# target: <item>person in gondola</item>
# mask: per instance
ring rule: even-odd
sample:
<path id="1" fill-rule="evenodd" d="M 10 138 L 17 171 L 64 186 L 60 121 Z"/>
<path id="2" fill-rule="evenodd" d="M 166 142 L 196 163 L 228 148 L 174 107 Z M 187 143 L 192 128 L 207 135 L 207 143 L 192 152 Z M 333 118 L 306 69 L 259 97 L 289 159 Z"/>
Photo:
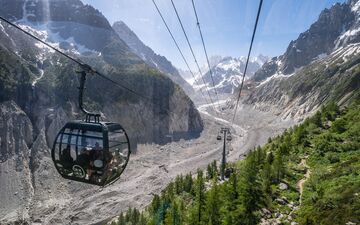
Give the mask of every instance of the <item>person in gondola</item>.
<path id="1" fill-rule="evenodd" d="M 90 179 L 90 178 L 92 175 L 92 156 L 91 151 L 85 149 L 84 148 L 82 152 L 79 156 L 77 160 L 77 164 L 79 164 L 86 172 L 87 173 L 85 179 Z"/>
<path id="2" fill-rule="evenodd" d="M 71 157 L 70 150 L 70 146 L 68 145 L 61 153 L 60 157 L 60 161 L 62 165 L 65 169 L 71 169 L 71 168 L 73 165 L 73 158 Z"/>
<path id="3" fill-rule="evenodd" d="M 96 142 L 94 148 L 93 148 L 91 153 L 92 159 L 92 161 L 100 160 L 103 161 L 103 148 L 101 147 L 100 146 L 99 142 Z"/>
<path id="4" fill-rule="evenodd" d="M 92 170 L 92 174 L 96 175 L 98 174 L 102 174 L 103 172 L 104 163 L 103 154 L 103 149 L 100 145 L 99 142 L 96 142 L 95 145 L 90 152 L 91 161 L 90 164 Z M 96 180 L 96 177 L 95 178 Z"/>

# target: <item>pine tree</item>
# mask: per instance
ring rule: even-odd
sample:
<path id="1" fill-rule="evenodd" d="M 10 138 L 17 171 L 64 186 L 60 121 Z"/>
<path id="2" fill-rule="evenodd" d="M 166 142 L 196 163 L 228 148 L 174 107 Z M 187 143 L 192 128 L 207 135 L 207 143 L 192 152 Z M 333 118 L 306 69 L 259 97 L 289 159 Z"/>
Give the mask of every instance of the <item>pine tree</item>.
<path id="1" fill-rule="evenodd" d="M 181 224 L 185 224 L 185 222 L 187 219 L 187 211 L 185 205 L 185 204 L 182 198 L 180 198 L 179 201 L 179 215 L 180 215 L 179 219 L 180 219 L 179 223 Z"/>
<path id="2" fill-rule="evenodd" d="M 184 190 L 184 180 L 182 174 L 177 176 L 176 175 L 175 182 L 175 192 L 177 195 L 181 194 Z"/>
<path id="3" fill-rule="evenodd" d="M 169 200 L 170 200 L 174 199 L 175 193 L 175 187 L 174 182 L 170 182 L 167 186 L 165 190 L 166 196 Z"/>
<path id="4" fill-rule="evenodd" d="M 221 209 L 220 210 L 221 216 L 221 220 L 222 224 L 227 225 L 233 225 L 234 223 L 234 216 L 235 218 L 234 212 L 236 209 L 238 204 L 240 204 L 239 201 L 238 183 L 237 174 L 233 173 L 225 184 L 223 190 L 223 202 L 224 202 Z"/>
<path id="5" fill-rule="evenodd" d="M 247 224 L 251 225 L 257 223 L 257 219 L 256 211 L 260 209 L 263 204 L 263 194 L 260 182 L 259 181 L 259 176 L 258 172 L 259 172 L 257 165 L 256 166 L 257 161 L 254 153 L 250 153 L 245 161 L 245 164 L 242 170 L 242 174 L 240 182 L 240 196 L 242 204 L 237 206 L 236 215 L 237 219 L 234 224 Z"/>
<path id="6" fill-rule="evenodd" d="M 311 122 L 315 124 L 316 126 L 321 128 L 323 126 L 322 121 L 321 111 L 320 113 L 319 111 L 312 117 Z"/>
<path id="7" fill-rule="evenodd" d="M 212 166 L 213 178 L 218 176 L 218 173 L 217 162 L 215 159 L 212 163 Z"/>
<path id="8" fill-rule="evenodd" d="M 132 224 L 136 224 L 138 223 L 140 218 L 140 214 L 139 210 L 138 210 L 135 208 L 134 207 L 130 216 L 130 221 Z"/>
<path id="9" fill-rule="evenodd" d="M 142 212 L 140 216 L 140 219 L 138 224 L 141 225 L 147 225 L 147 221 L 145 216 L 143 212 Z"/>
<path id="10" fill-rule="evenodd" d="M 206 200 L 206 219 L 207 223 L 205 224 L 214 225 L 220 225 L 220 207 L 221 203 L 220 201 L 218 187 L 217 183 L 217 179 L 214 179 L 213 181 L 213 185 L 209 192 L 208 192 Z"/>
<path id="11" fill-rule="evenodd" d="M 150 208 L 150 213 L 152 214 L 156 214 L 156 213 L 158 210 L 160 206 L 160 199 L 159 195 L 155 194 L 151 203 Z"/>
<path id="12" fill-rule="evenodd" d="M 285 172 L 284 158 L 281 154 L 277 153 L 275 156 L 275 158 L 273 164 L 273 169 L 275 177 L 277 183 L 279 183 L 283 177 Z"/>
<path id="13" fill-rule="evenodd" d="M 213 175 L 212 164 L 208 164 L 207 168 L 207 172 L 206 176 L 207 174 L 207 179 L 209 180 L 213 178 Z"/>
<path id="14" fill-rule="evenodd" d="M 123 213 L 122 211 L 118 219 L 117 225 L 125 225 L 126 223 L 125 218 Z"/>
<path id="15" fill-rule="evenodd" d="M 267 159 L 266 161 L 263 168 L 261 173 L 262 183 L 264 193 L 268 195 L 269 197 L 272 193 L 271 189 L 272 175 L 272 169 L 271 165 Z"/>
<path id="16" fill-rule="evenodd" d="M 196 187 L 195 206 L 196 204 L 196 219 L 198 223 L 198 224 L 202 224 L 203 219 L 204 215 L 205 203 L 205 184 L 202 170 L 198 170 L 197 174 Z"/>
<path id="17" fill-rule="evenodd" d="M 188 193 L 191 193 L 193 189 L 193 181 L 192 174 L 190 173 L 185 176 L 184 187 L 184 191 Z"/>
<path id="18" fill-rule="evenodd" d="M 178 205 L 175 200 L 172 203 L 171 207 L 168 209 L 166 214 L 164 224 L 167 225 L 180 225 L 180 215 Z"/>
<path id="19" fill-rule="evenodd" d="M 130 221 L 130 219 L 132 211 L 130 207 L 129 207 L 125 215 L 125 221 L 126 223 Z"/>

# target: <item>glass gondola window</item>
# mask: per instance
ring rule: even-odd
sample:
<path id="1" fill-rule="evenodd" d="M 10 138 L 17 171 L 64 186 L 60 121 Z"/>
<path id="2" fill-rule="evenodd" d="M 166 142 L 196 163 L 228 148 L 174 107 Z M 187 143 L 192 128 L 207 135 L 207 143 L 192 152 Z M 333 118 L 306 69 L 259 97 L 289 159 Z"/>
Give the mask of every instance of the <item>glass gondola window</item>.
<path id="1" fill-rule="evenodd" d="M 75 135 L 71 135 L 70 144 L 70 154 L 73 160 L 75 161 L 77 158 L 78 153 L 77 142 L 77 137 L 79 130 L 75 129 L 77 130 L 72 130 L 71 133 Z"/>
<path id="2" fill-rule="evenodd" d="M 74 151 L 76 147 L 76 143 L 74 146 L 72 139 L 72 135 L 71 135 L 74 131 L 67 128 L 64 131 L 61 135 L 59 135 L 56 141 L 56 147 L 57 151 L 55 153 L 55 159 L 57 163 L 58 168 L 59 167 L 63 174 L 70 176 L 72 175 L 72 168 L 74 161 L 76 158 L 76 156 Z"/>
<path id="3" fill-rule="evenodd" d="M 89 180 L 97 182 L 102 182 L 103 169 L 105 162 L 103 154 L 103 142 L 102 133 L 100 132 L 89 131 L 81 130 L 79 136 L 77 145 L 78 149 L 78 153 L 76 163 L 82 167 L 85 171 L 85 180 Z"/>
<path id="4" fill-rule="evenodd" d="M 124 132 L 122 129 L 118 129 L 120 130 L 115 130 L 111 132 L 110 131 L 108 135 L 109 139 L 109 150 L 107 158 L 108 166 L 108 180 L 111 180 L 119 176 L 122 172 L 128 160 L 130 148 L 129 150 L 128 146 L 128 142 Z"/>

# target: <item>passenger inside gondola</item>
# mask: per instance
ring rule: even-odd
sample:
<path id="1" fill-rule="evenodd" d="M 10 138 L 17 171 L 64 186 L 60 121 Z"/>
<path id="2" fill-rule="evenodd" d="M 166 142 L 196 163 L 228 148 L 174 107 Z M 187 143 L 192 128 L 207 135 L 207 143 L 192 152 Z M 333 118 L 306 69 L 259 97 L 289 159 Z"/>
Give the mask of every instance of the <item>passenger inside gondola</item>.
<path id="1" fill-rule="evenodd" d="M 62 151 L 60 157 L 60 161 L 62 165 L 65 169 L 71 169 L 71 168 L 73 164 L 73 158 L 71 156 L 70 151 L 70 147 L 69 145 L 64 149 Z"/>
<path id="2" fill-rule="evenodd" d="M 103 174 L 104 160 L 105 162 L 103 155 L 103 150 L 102 146 L 100 146 L 99 142 L 96 142 L 94 147 L 92 148 L 91 153 L 92 158 L 90 163 L 92 167 L 92 174 L 96 175 L 98 177 Z"/>
<path id="3" fill-rule="evenodd" d="M 76 163 L 82 167 L 86 172 L 87 173 L 85 179 L 89 179 L 92 173 L 91 166 L 91 152 L 85 148 L 83 148 L 81 153 L 78 157 Z"/>

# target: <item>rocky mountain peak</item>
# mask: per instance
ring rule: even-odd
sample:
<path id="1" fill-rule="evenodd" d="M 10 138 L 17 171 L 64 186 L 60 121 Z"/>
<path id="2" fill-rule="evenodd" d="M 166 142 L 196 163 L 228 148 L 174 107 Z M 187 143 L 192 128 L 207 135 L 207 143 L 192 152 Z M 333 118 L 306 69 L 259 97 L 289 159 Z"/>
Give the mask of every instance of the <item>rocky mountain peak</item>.
<path id="1" fill-rule="evenodd" d="M 130 47 L 131 51 L 137 55 L 149 65 L 163 72 L 178 76 L 179 74 L 175 67 L 163 56 L 156 54 L 150 47 L 146 46 L 130 28 L 122 21 L 119 21 L 114 23 L 112 27 L 122 40 Z"/>
<path id="2" fill-rule="evenodd" d="M 155 53 L 151 48 L 144 44 L 136 34 L 122 21 L 117 21 L 112 26 L 114 30 L 117 34 L 129 47 L 132 52 L 140 58 L 148 65 L 162 72 L 167 75 L 170 79 L 182 87 L 188 95 L 193 96 L 194 92 L 192 88 L 180 75 L 178 71 L 172 64 L 172 63 L 163 56 Z"/>
<path id="3" fill-rule="evenodd" d="M 43 39 L 51 43 L 59 44 L 59 47 L 65 50 L 72 50 L 77 53 L 82 54 L 94 52 L 102 52 L 106 44 L 112 41 L 115 41 L 120 44 L 122 49 L 126 51 L 127 47 L 116 35 L 106 18 L 100 12 L 89 5 L 85 5 L 79 0 L 18 0 L 14 1 L 4 0 L 0 0 L 0 14 L 15 22 L 30 32 L 35 33 L 42 33 Z M 85 35 L 90 33 L 93 35 Z"/>
<path id="4" fill-rule="evenodd" d="M 254 76 L 254 81 L 260 81 L 276 73 L 286 75 L 292 74 L 298 69 L 321 57 L 330 54 L 335 49 L 357 41 L 359 35 L 356 35 L 359 21 L 355 18 L 360 8 L 356 5 L 360 4 L 358 0 L 352 0 L 347 3 L 342 4 L 338 3 L 334 4 L 331 8 L 323 10 L 320 14 L 317 21 L 311 25 L 308 30 L 300 34 L 298 38 L 290 42 L 284 54 L 274 58 L 263 66 Z"/>
<path id="5" fill-rule="evenodd" d="M 254 76 L 253 80 L 258 82 L 251 91 L 244 102 L 254 105 L 258 108 L 274 111 L 285 118 L 296 118 L 301 119 L 309 113 L 316 111 L 322 105 L 328 102 L 333 101 L 340 105 L 346 105 L 357 100 L 360 96 L 359 92 L 360 32 L 360 0 L 350 0 L 346 3 L 340 4 L 341 3 L 334 4 L 331 8 L 323 10 L 319 16 L 317 21 L 312 24 L 308 30 L 300 34 L 298 39 L 291 41 L 286 51 L 283 55 L 272 58 L 269 62 L 265 63 L 262 67 Z"/>
<path id="6" fill-rule="evenodd" d="M 226 94 L 233 93 L 236 87 L 238 87 L 241 82 L 244 71 L 247 58 L 243 56 L 237 58 L 229 56 L 217 58 L 217 63 L 212 68 L 213 75 L 215 87 L 217 90 L 217 92 Z M 246 79 L 248 79 L 253 76 L 256 71 L 261 68 L 264 62 L 268 61 L 268 57 L 261 55 L 255 57 L 251 57 L 249 60 L 248 69 Z M 198 78 L 196 84 L 202 84 L 202 79 L 206 82 L 208 87 L 212 87 L 209 89 L 215 89 L 211 86 L 213 86 L 210 72 L 209 71 L 202 76 Z M 202 88 L 204 87 L 201 85 L 195 86 L 194 85 L 195 89 Z M 204 71 L 207 71 L 207 67 L 205 67 Z"/>
<path id="7" fill-rule="evenodd" d="M 101 12 L 89 5 L 85 5 L 79 0 L 15 0 L 17 1 L 0 0 L 0 3 L 2 6 L 0 10 L 1 14 L 10 19 L 14 21 L 18 21 L 34 23 L 42 23 L 51 21 L 56 22 L 73 22 L 86 25 L 107 29 L 111 29 L 111 27 L 107 20 L 102 14 Z"/>

